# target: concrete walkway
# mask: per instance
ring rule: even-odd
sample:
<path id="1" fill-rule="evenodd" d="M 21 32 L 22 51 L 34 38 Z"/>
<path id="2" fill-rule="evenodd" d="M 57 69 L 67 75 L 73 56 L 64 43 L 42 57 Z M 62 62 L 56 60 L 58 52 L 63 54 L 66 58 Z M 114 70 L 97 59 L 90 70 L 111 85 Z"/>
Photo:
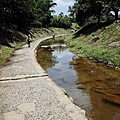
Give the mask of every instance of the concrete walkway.
<path id="1" fill-rule="evenodd" d="M 36 48 L 40 42 L 48 38 L 43 38 L 45 39 L 38 40 L 31 43 L 31 47 L 29 49 L 26 44 L 20 49 L 15 51 L 13 56 L 7 64 L 6 66 L 1 68 L 0 71 L 0 120 L 88 120 L 85 116 L 85 111 L 80 109 L 72 103 L 66 95 L 64 95 L 63 89 L 59 87 L 52 81 L 44 70 L 39 65 L 36 60 L 35 54 L 36 50 Z"/>

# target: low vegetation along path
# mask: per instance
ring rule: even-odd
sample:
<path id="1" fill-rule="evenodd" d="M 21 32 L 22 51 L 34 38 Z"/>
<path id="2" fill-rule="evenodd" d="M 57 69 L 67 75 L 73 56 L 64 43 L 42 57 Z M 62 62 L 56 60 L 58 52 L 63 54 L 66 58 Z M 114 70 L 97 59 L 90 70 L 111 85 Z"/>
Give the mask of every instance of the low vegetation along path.
<path id="1" fill-rule="evenodd" d="M 48 76 L 44 70 L 39 65 L 36 60 L 35 55 L 36 48 L 40 42 L 49 38 L 45 38 L 33 42 L 31 43 L 31 47 L 29 49 L 26 44 L 20 49 L 15 51 L 13 56 L 7 64 L 6 66 L 1 68 L 0 71 L 0 120 L 88 120 L 85 116 L 85 111 L 81 109 L 74 105 L 64 93 L 62 89 L 55 84 Z"/>

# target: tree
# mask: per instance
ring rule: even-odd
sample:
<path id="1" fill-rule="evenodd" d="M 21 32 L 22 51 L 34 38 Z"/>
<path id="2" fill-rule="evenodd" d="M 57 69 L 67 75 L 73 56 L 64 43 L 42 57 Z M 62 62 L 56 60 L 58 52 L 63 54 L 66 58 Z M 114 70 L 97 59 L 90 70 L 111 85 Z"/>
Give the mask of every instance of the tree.
<path id="1" fill-rule="evenodd" d="M 110 0 L 74 0 L 76 1 L 74 5 L 71 7 L 69 7 L 70 16 L 73 16 L 78 24 L 81 25 L 86 24 L 86 23 L 89 19 L 93 19 L 94 23 L 97 19 L 98 24 L 99 23 L 101 22 L 101 19 L 104 15 L 104 17 L 106 16 L 107 18 L 107 15 L 112 9 L 115 13 L 115 19 L 118 19 L 118 13 L 120 6 L 120 0 L 114 0 L 116 1 Z"/>
<path id="2" fill-rule="evenodd" d="M 66 14 L 65 16 L 62 12 L 58 15 L 54 15 L 51 23 L 51 26 L 55 27 L 66 28 L 70 28 L 71 26 L 71 20 Z"/>
<path id="3" fill-rule="evenodd" d="M 49 26 L 49 24 L 51 21 L 52 17 L 51 13 L 54 12 L 49 8 L 51 8 L 55 5 L 57 4 L 52 2 L 54 1 L 50 0 L 37 0 L 35 4 L 35 8 L 34 12 L 35 18 L 34 25 L 38 27 L 45 27 Z"/>
<path id="4" fill-rule="evenodd" d="M 113 10 L 115 14 L 115 20 L 118 20 L 118 13 L 120 9 L 120 0 L 108 0 L 103 2 L 107 3 L 109 6 L 110 10 Z"/>
<path id="5" fill-rule="evenodd" d="M 55 5 L 57 4 L 52 2 L 54 1 L 52 0 L 0 0 L 0 23 L 3 24 L 9 25 L 12 24 L 16 25 L 18 29 L 23 29 L 31 26 L 35 26 L 40 27 L 49 26 L 52 16 L 51 13 L 53 12 L 50 8 L 54 6 Z"/>
<path id="6" fill-rule="evenodd" d="M 16 25 L 19 30 L 21 27 L 21 25 L 24 29 L 27 26 L 29 26 L 33 20 L 33 16 L 32 11 L 33 1 L 31 0 L 25 0 L 27 1 L 23 0 L 1 0 L 0 3 L 0 23 L 3 24 L 9 25 L 12 24 Z"/>

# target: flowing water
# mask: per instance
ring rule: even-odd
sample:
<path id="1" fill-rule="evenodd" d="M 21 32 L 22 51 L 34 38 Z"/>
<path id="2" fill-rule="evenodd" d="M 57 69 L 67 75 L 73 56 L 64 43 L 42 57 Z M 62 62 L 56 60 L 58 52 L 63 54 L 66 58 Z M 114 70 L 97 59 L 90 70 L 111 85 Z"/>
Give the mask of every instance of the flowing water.
<path id="1" fill-rule="evenodd" d="M 75 104 L 82 108 L 82 109 L 86 110 L 86 116 L 88 117 L 92 116 L 92 120 L 120 120 L 120 73 L 119 71 L 115 71 L 113 68 L 109 68 L 104 65 L 101 63 L 95 63 L 95 61 L 86 60 L 82 58 L 78 58 L 74 53 L 70 52 L 69 48 L 64 44 L 62 40 L 48 40 L 41 43 L 38 48 L 37 55 L 37 59 L 42 68 L 44 69 L 56 84 L 64 88 L 70 95 L 73 99 Z"/>

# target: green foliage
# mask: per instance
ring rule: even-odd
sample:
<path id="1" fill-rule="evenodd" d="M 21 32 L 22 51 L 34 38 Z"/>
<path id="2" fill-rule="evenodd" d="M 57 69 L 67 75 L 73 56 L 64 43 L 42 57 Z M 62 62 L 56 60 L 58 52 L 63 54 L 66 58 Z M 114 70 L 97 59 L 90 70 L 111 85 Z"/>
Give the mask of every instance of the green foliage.
<path id="1" fill-rule="evenodd" d="M 80 28 L 80 26 L 76 23 L 72 23 L 72 24 L 71 28 L 75 30 L 81 29 Z"/>
<path id="2" fill-rule="evenodd" d="M 69 98 L 70 97 L 69 93 L 65 90 L 66 91 L 63 91 L 65 95 Z"/>
<path id="3" fill-rule="evenodd" d="M 24 28 L 32 26 L 39 27 L 45 27 L 50 25 L 51 17 L 52 19 L 51 12 L 52 14 L 51 7 L 52 7 L 57 4 L 52 2 L 54 1 L 52 0 L 1 0 L 0 3 L 0 23 L 3 24 L 8 25 L 12 24 L 16 25 L 18 29 L 26 29 Z"/>
<path id="4" fill-rule="evenodd" d="M 55 27 L 64 28 L 70 28 L 72 24 L 69 17 L 66 15 L 64 16 L 62 12 L 61 14 L 53 16 L 51 24 L 51 26 Z"/>
<path id="5" fill-rule="evenodd" d="M 118 18 L 118 14 L 120 7 L 120 0 L 111 1 L 109 0 L 74 0 L 76 1 L 72 7 L 69 7 L 69 12 L 70 12 L 69 16 L 75 20 L 73 21 L 75 21 L 80 25 L 90 24 L 88 23 L 90 22 L 92 23 L 97 21 L 99 23 L 104 20 L 105 21 L 107 21 L 109 17 L 108 17 L 110 13 L 110 12 L 112 9 L 115 13 L 115 18 L 113 19 L 117 20 Z"/>
<path id="6" fill-rule="evenodd" d="M 54 6 L 55 5 L 57 4 L 52 2 L 54 1 L 50 0 L 43 0 L 45 1 L 41 0 L 37 0 L 35 4 L 35 8 L 33 9 L 35 9 L 34 13 L 35 17 L 34 26 L 37 27 L 46 27 L 50 26 L 50 24 L 52 17 L 51 13 L 53 12 L 50 8 Z"/>
<path id="7" fill-rule="evenodd" d="M 19 0 L 1 0 L 0 3 L 1 8 L 0 11 L 0 22 L 8 25 L 11 23 L 12 24 L 14 24 L 18 26 L 18 28 L 20 28 L 22 24 L 23 28 L 25 26 L 31 25 L 29 24 L 31 23 L 33 19 L 31 18 L 33 18 L 32 9 L 33 4 L 32 0 L 26 0 L 28 1 L 21 0 L 17 1 Z"/>

